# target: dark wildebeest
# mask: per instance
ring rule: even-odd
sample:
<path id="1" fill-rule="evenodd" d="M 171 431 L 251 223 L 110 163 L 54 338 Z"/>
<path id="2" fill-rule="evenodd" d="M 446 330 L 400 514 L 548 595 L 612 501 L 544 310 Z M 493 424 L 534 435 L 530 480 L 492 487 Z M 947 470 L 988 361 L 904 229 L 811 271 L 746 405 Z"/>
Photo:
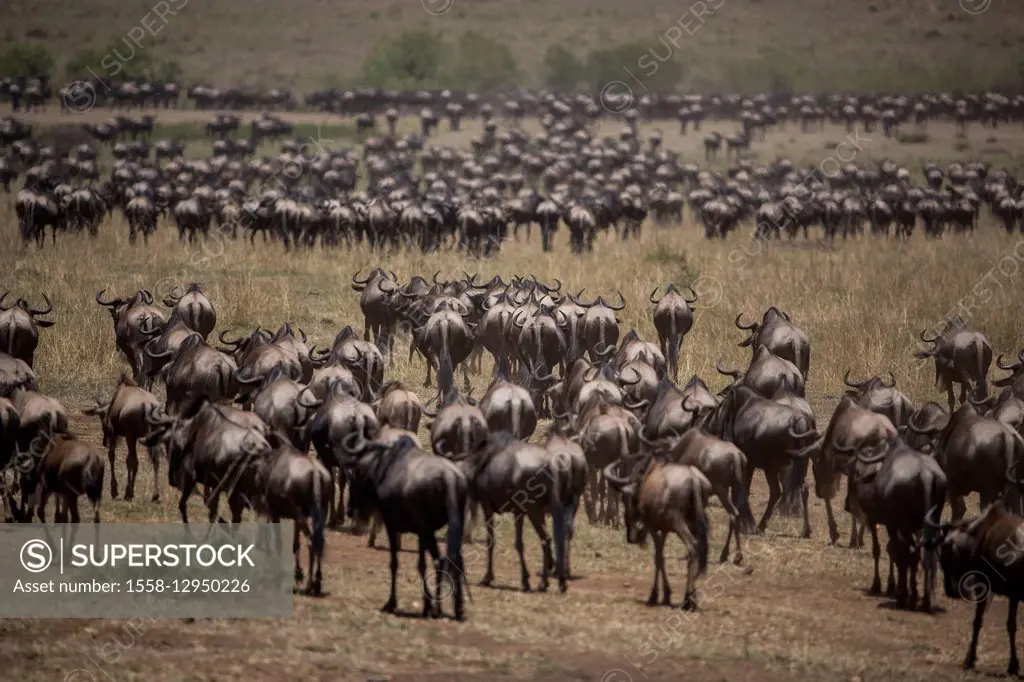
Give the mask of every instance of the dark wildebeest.
<path id="1" fill-rule="evenodd" d="M 693 325 L 693 310 L 692 305 L 697 299 L 697 294 L 689 287 L 691 298 L 684 298 L 674 284 L 669 284 L 665 293 L 660 301 L 654 299 L 657 289 L 652 290 L 649 299 L 654 306 L 653 315 L 654 326 L 658 334 L 661 351 L 667 358 L 669 369 L 674 379 L 678 379 L 678 362 L 680 345 Z"/>
<path id="2" fill-rule="evenodd" d="M 24 493 L 34 500 L 38 498 L 38 505 L 29 505 L 36 508 L 39 521 L 45 524 L 45 509 L 50 495 L 57 495 L 55 506 L 55 522 L 60 523 L 80 523 L 78 497 L 84 494 L 93 507 L 93 523 L 99 523 L 104 473 L 104 464 L 102 454 L 95 446 L 70 434 L 65 433 L 53 435 L 43 433 L 33 440 L 26 455 L 34 459 L 34 466 L 19 464 Z M 31 508 L 25 520 L 30 522 Z"/>
<path id="3" fill-rule="evenodd" d="M 4 307 L 3 302 L 9 292 L 4 292 L 0 297 L 0 349 L 11 356 L 23 360 L 29 367 L 33 366 L 34 356 L 39 340 L 39 328 L 50 328 L 55 322 L 39 318 L 53 311 L 53 306 L 46 295 L 42 295 L 48 306 L 44 309 L 33 309 L 25 299 L 17 299 L 13 305 Z"/>
<path id="4" fill-rule="evenodd" d="M 935 361 L 936 385 L 938 390 L 946 392 L 950 413 L 955 410 L 953 383 L 960 384 L 960 402 L 962 406 L 966 400 L 969 388 L 975 400 L 984 400 L 988 394 L 987 375 L 992 362 L 992 348 L 988 340 L 982 333 L 969 330 L 962 318 L 954 317 L 948 321 L 940 333 L 928 337 L 926 329 L 920 336 L 922 341 L 932 344 L 932 348 L 915 352 L 914 357 L 921 359 L 932 357 Z"/>
<path id="5" fill-rule="evenodd" d="M 553 566 L 562 593 L 568 588 L 565 565 L 566 527 L 573 500 L 571 473 L 567 459 L 555 457 L 545 448 L 520 441 L 511 433 L 501 431 L 490 433 L 483 447 L 468 457 L 460 460 L 459 465 L 466 475 L 474 501 L 481 505 L 487 529 L 487 568 L 481 584 L 486 586 L 493 582 L 493 556 L 495 544 L 494 517 L 498 514 L 513 513 L 515 526 L 515 545 L 520 561 L 522 591 L 530 591 L 529 574 L 525 559 L 523 539 L 524 517 L 529 519 L 541 542 L 543 554 L 540 590 L 545 591 L 548 586 L 548 577 Z M 552 561 L 551 540 L 546 529 L 546 516 L 552 515 L 555 555 Z"/>
<path id="6" fill-rule="evenodd" d="M 177 294 L 177 288 L 168 294 L 163 303 L 172 310 L 171 315 L 178 318 L 189 328 L 199 333 L 205 340 L 216 326 L 216 313 L 213 305 L 203 292 L 200 284 L 192 283 L 183 294 Z"/>
<path id="7" fill-rule="evenodd" d="M 103 434 L 103 443 L 108 449 L 108 461 L 111 473 L 110 489 L 112 499 L 117 499 L 118 495 L 115 462 L 116 449 L 119 440 L 124 437 L 127 447 L 127 481 L 124 497 L 125 501 L 133 501 L 138 469 L 137 441 L 146 437 L 152 431 L 146 419 L 147 409 L 153 410 L 160 404 L 153 394 L 137 385 L 127 374 L 122 374 L 113 394 L 108 402 L 104 403 L 97 397 L 95 406 L 84 410 L 85 415 L 99 417 Z M 153 470 L 153 486 L 152 501 L 158 501 L 160 496 L 159 473 L 160 452 L 156 447 L 146 447 Z"/>
<path id="8" fill-rule="evenodd" d="M 766 311 L 760 323 L 742 324 L 742 313 L 735 319 L 735 325 L 740 329 L 750 331 L 749 337 L 737 345 L 742 346 L 750 346 L 755 353 L 761 344 L 766 346 L 771 352 L 793 363 L 800 371 L 805 381 L 808 375 L 810 360 L 810 346 L 807 334 L 792 324 L 788 315 L 773 306 Z"/>
<path id="9" fill-rule="evenodd" d="M 328 511 L 326 495 L 331 489 L 331 475 L 322 463 L 295 448 L 286 438 L 276 431 L 271 431 L 267 438 L 272 450 L 255 462 L 255 511 L 269 518 L 271 523 L 279 523 L 282 518 L 295 520 L 293 547 L 296 584 L 304 580 L 300 562 L 300 536 L 305 535 L 309 540 L 308 577 L 304 593 L 317 596 L 321 595 L 322 575 L 322 562 L 325 546 L 325 522 Z"/>
<path id="10" fill-rule="evenodd" d="M 912 421 L 908 427 L 913 433 L 932 438 L 932 453 L 949 479 L 949 497 L 954 521 L 960 520 L 966 512 L 965 496 L 976 490 L 979 494 L 982 509 L 1000 497 L 1005 497 L 1009 509 L 1019 512 L 1021 499 L 1017 487 L 1006 484 L 1004 472 L 1016 462 L 1024 461 L 1024 439 L 1010 426 L 993 417 L 980 414 L 969 401 L 951 415 L 944 428 L 921 429 Z"/>
<path id="11" fill-rule="evenodd" d="M 424 596 L 422 616 L 441 616 L 441 585 L 443 577 L 453 583 L 454 616 L 458 621 L 464 618 L 462 588 L 465 579 L 462 546 L 464 518 L 467 501 L 468 483 L 458 466 L 444 458 L 425 453 L 409 438 L 402 438 L 392 445 L 372 442 L 355 436 L 346 443 L 346 475 L 351 482 L 349 514 L 364 522 L 374 513 L 381 515 L 389 540 L 391 585 L 389 598 L 381 610 L 392 614 L 397 608 L 397 576 L 401 533 L 415 534 L 419 541 L 419 568 Z M 425 552 L 430 553 L 435 564 L 436 588 L 432 594 L 427 583 Z M 446 526 L 446 556 L 441 559 L 435 533 Z"/>
<path id="12" fill-rule="evenodd" d="M 97 303 L 107 308 L 115 324 L 115 338 L 117 347 L 126 357 L 132 370 L 134 382 L 141 384 L 144 380 L 143 371 L 145 367 L 143 350 L 154 332 L 160 334 L 167 321 L 162 311 L 153 306 L 153 297 L 147 290 L 140 290 L 130 299 L 115 298 L 109 301 L 102 300 L 105 289 L 97 293 L 95 298 Z"/>
<path id="13" fill-rule="evenodd" d="M 1020 667 L 1016 649 L 1017 612 L 1019 603 L 1024 597 L 1024 563 L 1020 559 L 1024 543 L 1024 518 L 1010 513 L 997 501 L 989 505 L 977 519 L 965 519 L 939 527 L 930 544 L 938 546 L 939 562 L 942 568 L 946 595 L 952 599 L 962 598 L 975 603 L 971 640 L 963 665 L 964 669 L 974 669 L 977 658 L 977 646 L 984 614 L 994 594 L 1007 596 L 1009 600 L 1007 625 L 1010 647 L 1009 676 L 1019 675 Z M 1007 475 L 1008 482 L 1020 485 L 1014 476 Z"/>
<path id="14" fill-rule="evenodd" d="M 881 594 L 881 580 L 879 571 L 880 547 L 877 525 L 884 525 L 889 539 L 890 568 L 886 595 L 896 597 L 899 606 L 914 608 L 917 602 L 917 569 L 921 558 L 922 534 L 928 521 L 935 523 L 940 519 L 947 492 L 947 477 L 934 459 L 911 448 L 899 440 L 882 442 L 872 447 L 848 447 L 835 443 L 836 452 L 853 456 L 849 469 L 851 502 L 855 501 L 864 522 L 871 532 L 874 573 L 870 594 Z M 922 607 L 926 612 L 931 610 L 936 568 L 931 556 L 926 555 L 924 563 L 924 596 Z M 893 563 L 899 572 L 898 585 L 893 577 Z M 909 571 L 909 593 L 907 581 Z"/>
<path id="15" fill-rule="evenodd" d="M 380 387 L 374 407 L 379 420 L 398 428 L 416 432 L 419 427 L 423 412 L 422 404 L 416 393 L 408 389 L 399 381 L 392 381 Z"/>
<path id="16" fill-rule="evenodd" d="M 614 471 L 619 462 L 610 463 L 602 473 L 609 483 L 617 489 L 624 498 L 626 537 L 627 543 L 642 544 L 648 531 L 654 539 L 655 566 L 654 581 L 646 605 L 653 606 L 658 603 L 658 579 L 660 574 L 663 597 L 661 604 L 671 606 L 671 592 L 665 567 L 664 548 L 668 533 L 676 533 L 687 549 L 688 570 L 685 596 L 679 607 L 685 610 L 697 610 L 696 580 L 706 572 L 710 529 L 706 509 L 712 485 L 696 466 L 668 463 L 658 455 L 649 456 L 642 458 L 629 477 L 620 477 Z"/>

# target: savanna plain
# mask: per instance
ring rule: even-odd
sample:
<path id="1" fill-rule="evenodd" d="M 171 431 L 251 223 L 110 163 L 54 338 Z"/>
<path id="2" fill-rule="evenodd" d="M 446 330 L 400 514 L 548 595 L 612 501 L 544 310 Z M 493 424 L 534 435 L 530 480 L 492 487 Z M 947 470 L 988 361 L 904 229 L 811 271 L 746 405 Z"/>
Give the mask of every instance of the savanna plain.
<path id="1" fill-rule="evenodd" d="M 243 676 L 250 679 L 568 679 L 619 680 L 959 679 L 972 606 L 941 597 L 938 614 L 894 610 L 888 600 L 869 597 L 870 551 L 829 546 L 823 505 L 811 494 L 812 539 L 799 539 L 799 520 L 776 515 L 766 535 L 748 538 L 745 555 L 752 573 L 730 564 L 713 564 L 699 585 L 700 613 L 643 606 L 653 571 L 651 549 L 627 545 L 621 531 L 589 525 L 581 513 L 572 555 L 575 578 L 566 594 L 519 592 L 510 523 L 498 529 L 495 588 L 472 587 L 466 623 L 378 614 L 388 587 L 387 552 L 345 532 L 328 533 L 325 598 L 296 597 L 293 617 L 286 620 L 145 621 L 129 629 L 124 621 L 34 620 L 1 622 L 0 666 L 20 678 L 204 680 Z M 115 349 L 110 316 L 92 299 L 101 288 L 117 294 L 200 281 L 218 310 L 218 330 L 246 331 L 290 321 L 323 346 L 345 325 L 363 326 L 351 275 L 379 264 L 407 281 L 410 276 L 531 275 L 587 296 L 624 294 L 621 328 L 654 339 L 648 294 L 670 283 L 693 286 L 700 296 L 693 329 L 682 344 L 680 381 L 696 373 L 716 389 L 725 386 L 713 363 L 737 367 L 749 360 L 735 316 L 758 316 L 771 304 L 785 311 L 810 335 L 813 353 L 807 394 L 822 426 L 843 391 L 842 374 L 849 367 L 854 378 L 891 371 L 914 402 L 943 399 L 935 392 L 933 369 L 912 358 L 918 333 L 957 313 L 988 336 L 997 352 L 1016 353 L 1020 346 L 1024 238 L 1004 232 L 986 213 L 975 235 L 926 240 L 919 231 L 906 243 L 868 236 L 829 244 L 812 239 L 756 245 L 748 227 L 722 241 L 708 241 L 687 211 L 682 225 L 645 225 L 641 238 L 624 242 L 604 234 L 590 256 L 571 256 L 564 231 L 552 253 L 541 253 L 537 233 L 505 242 L 498 257 L 478 261 L 453 253 L 380 257 L 365 251 L 315 250 L 284 255 L 278 245 L 212 240 L 204 245 L 180 246 L 173 225 L 164 225 L 147 248 L 127 245 L 127 227 L 119 216 L 109 220 L 96 240 L 72 235 L 40 250 L 20 245 L 10 197 L 0 198 L 2 287 L 35 298 L 45 291 L 54 302 L 54 328 L 44 331 L 36 361 L 42 389 L 68 406 L 74 431 L 100 443 L 98 425 L 80 414 L 97 391 L 107 394 L 126 365 Z M 924 159 L 987 158 L 996 167 L 1015 165 L 1009 150 L 1022 146 L 1020 129 L 1001 129 L 971 153 L 956 153 L 953 126 L 933 124 L 929 143 L 911 146 L 863 131 L 855 164 L 890 158 L 916 172 Z M 820 164 L 835 153 L 847 132 L 828 125 L 823 132 L 774 131 L 751 153 L 762 160 L 785 154 L 797 164 Z M 161 477 L 162 502 L 104 500 L 102 521 L 177 521 L 177 498 Z M 979 649 L 982 671 L 1004 669 L 1006 602 L 996 601 Z M 402 612 L 418 613 L 420 593 L 414 553 L 401 554 L 399 597 Z M 420 359 L 408 362 L 403 342 L 385 371 L 430 399 Z M 665 145 L 696 161 L 703 155 L 700 138 L 665 125 Z M 471 586 L 483 574 L 485 550 L 480 544 L 465 549 Z M 670 540 L 668 567 L 675 585 L 685 578 L 684 549 Z M 725 539 L 725 516 L 717 505 L 712 510 L 712 555 Z M 442 132 L 438 143 L 464 146 L 480 125 L 475 121 L 460 133 Z M 767 498 L 763 480 L 755 477 L 751 500 L 756 514 Z M 540 547 L 527 532 L 527 556 L 533 571 L 539 568 Z M 473 380 L 474 394 L 480 396 L 490 379 L 489 361 Z M 112 663 L 95 652 L 113 642 L 122 642 Z M 143 461 L 139 489 L 148 491 L 152 474 Z M 615 133 L 618 124 L 605 122 L 601 133 Z M 124 481 L 123 454 L 116 465 Z"/>

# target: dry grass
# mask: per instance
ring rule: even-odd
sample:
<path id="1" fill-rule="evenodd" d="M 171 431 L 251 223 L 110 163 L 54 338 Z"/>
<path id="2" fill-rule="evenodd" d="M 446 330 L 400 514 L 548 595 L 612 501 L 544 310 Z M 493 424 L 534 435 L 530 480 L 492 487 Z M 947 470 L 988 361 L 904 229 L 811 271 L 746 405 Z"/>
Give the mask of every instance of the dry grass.
<path id="1" fill-rule="evenodd" d="M 542 56 L 550 45 L 563 44 L 584 58 L 592 49 L 636 40 L 665 55 L 661 39 L 674 23 L 686 30 L 671 49 L 685 68 L 684 86 L 708 91 L 769 89 L 777 76 L 798 90 L 926 90 L 991 87 L 994 83 L 1018 83 L 1021 5 L 1013 0 L 992 0 L 986 12 L 970 16 L 955 2 L 931 0 L 819 0 L 811 7 L 801 0 L 731 0 L 704 3 L 714 14 L 690 8 L 697 3 L 655 0 L 640 3 L 617 0 L 430 0 L 430 7 L 452 6 L 444 16 L 430 17 L 417 0 L 371 0 L 364 2 L 329 2 L 325 0 L 170 2 L 180 13 L 166 16 L 166 24 L 153 14 L 155 0 L 84 0 L 70 4 L 61 0 L 42 0 L 6 6 L 0 38 L 7 45 L 34 36 L 56 56 L 59 70 L 84 49 L 107 50 L 121 43 L 121 55 L 131 54 L 121 40 L 134 27 L 152 27 L 131 48 L 160 60 L 179 61 L 189 82 L 200 80 L 226 85 L 292 86 L 304 90 L 357 83 L 364 59 L 376 44 L 404 30 L 427 26 L 454 38 L 468 30 L 480 31 L 511 46 L 527 84 L 540 85 Z M 965 6 L 983 7 L 981 0 L 973 0 Z"/>
<path id="2" fill-rule="evenodd" d="M 328 538 L 327 599 L 297 598 L 294 617 L 286 621 L 148 622 L 130 637 L 118 621 L 4 621 L 0 666 L 23 680 L 41 680 L 83 669 L 74 679 L 205 680 L 241 676 L 251 679 L 467 679 L 681 679 L 958 679 L 971 609 L 965 604 L 939 599 L 947 613 L 932 616 L 895 611 L 861 593 L 870 581 L 870 553 L 827 547 L 824 508 L 812 499 L 813 540 L 800 540 L 794 519 L 775 518 L 768 537 L 749 539 L 746 548 L 753 575 L 715 564 L 699 586 L 705 610 L 698 615 L 642 607 L 652 572 L 651 550 L 627 546 L 619 533 L 581 523 L 573 553 L 576 579 L 565 596 L 473 587 L 468 623 L 423 622 L 377 614 L 387 589 L 387 554 L 364 548 L 364 540 L 333 532 Z M 697 286 L 703 303 L 682 351 L 681 379 L 696 372 L 718 387 L 714 359 L 736 367 L 749 357 L 732 322 L 738 312 L 756 315 L 771 304 L 786 310 L 813 340 L 808 398 L 824 424 L 841 391 L 844 368 L 859 377 L 892 369 L 915 401 L 936 399 L 930 368 L 917 366 L 910 356 L 917 333 L 957 310 L 987 335 L 998 352 L 1015 352 L 1021 343 L 1021 277 L 1006 259 L 1024 252 L 1019 236 L 1007 237 L 987 216 L 976 236 L 926 242 L 919 233 L 907 244 L 868 238 L 830 247 L 817 243 L 775 244 L 758 254 L 746 231 L 722 243 L 705 241 L 688 216 L 685 225 L 663 229 L 647 226 L 641 240 L 622 243 L 603 237 L 590 257 L 570 257 L 563 231 L 554 254 L 541 254 L 536 233 L 529 244 L 512 242 L 492 261 L 467 261 L 457 255 L 377 257 L 367 253 L 315 252 L 284 256 L 273 246 L 228 243 L 182 249 L 171 229 L 162 230 L 149 250 L 127 247 L 127 227 L 117 218 L 96 239 L 70 238 L 40 251 L 19 246 L 13 219 L 5 219 L 0 240 L 1 287 L 35 299 L 44 291 L 52 296 L 57 327 L 44 332 L 37 363 L 42 387 L 77 412 L 96 388 L 108 392 L 125 365 L 114 350 L 110 317 L 91 299 L 102 287 L 118 294 L 198 279 L 218 308 L 218 329 L 244 330 L 292 321 L 323 345 L 346 323 L 361 328 L 358 298 L 348 284 L 356 269 L 382 265 L 405 279 L 414 274 L 530 273 L 589 294 L 622 292 L 629 305 L 620 315 L 622 326 L 653 339 L 647 295 L 670 281 Z M 766 157 L 783 150 L 798 162 L 817 162 L 831 154 L 843 134 L 832 128 L 823 134 L 775 133 L 758 152 Z M 936 127 L 929 144 L 913 146 L 913 158 L 896 141 L 872 141 L 856 161 L 888 157 L 915 166 L 921 153 L 939 160 L 950 158 L 951 131 Z M 176 500 L 166 496 L 163 503 L 107 501 L 103 520 L 176 520 Z M 982 643 L 980 665 L 987 671 L 1005 670 L 1004 604 L 999 602 Z M 517 582 L 510 532 L 500 532 L 495 583 L 514 588 Z M 399 354 L 386 372 L 426 395 L 422 365 Z M 402 555 L 401 609 L 418 610 L 414 556 Z M 680 544 L 670 542 L 670 571 L 678 602 L 684 579 Z M 666 144 L 692 157 L 700 140 L 669 135 Z M 483 572 L 479 546 L 467 550 L 467 571 L 474 582 Z M 713 553 L 720 549 L 726 525 L 719 508 L 713 510 Z M 96 426 L 77 416 L 73 426 L 99 442 Z M 766 490 L 759 479 L 752 494 L 754 510 L 763 508 Z M 538 568 L 539 548 L 527 531 L 528 561 Z M 97 653 L 115 637 L 123 644 L 115 655 Z M 147 491 L 151 474 L 144 463 L 139 488 Z M 991 292 L 975 288 L 988 274 Z M 1014 144 L 1020 131 L 998 133 Z M 487 377 L 473 379 L 479 396 Z"/>

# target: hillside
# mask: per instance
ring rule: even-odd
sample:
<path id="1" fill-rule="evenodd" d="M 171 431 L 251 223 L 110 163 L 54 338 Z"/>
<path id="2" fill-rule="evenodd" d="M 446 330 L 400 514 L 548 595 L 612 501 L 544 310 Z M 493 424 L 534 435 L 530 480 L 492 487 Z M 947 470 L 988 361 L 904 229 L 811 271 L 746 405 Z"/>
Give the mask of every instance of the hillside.
<path id="1" fill-rule="evenodd" d="M 38 0 L 5 6 L 0 38 L 2 46 L 37 42 L 52 54 L 57 81 L 65 78 L 68 63 L 97 60 L 119 45 L 121 58 L 178 63 L 184 82 L 206 81 L 221 85 L 287 86 L 300 90 L 360 84 L 364 61 L 374 47 L 410 28 L 432 28 L 454 43 L 471 30 L 508 45 L 515 60 L 518 85 L 541 85 L 545 50 L 560 44 L 585 61 L 591 50 L 627 43 L 638 47 L 635 62 L 644 59 L 644 49 L 663 56 L 669 51 L 682 70 L 682 86 L 703 90 L 764 89 L 777 82 L 799 90 L 922 90 L 1011 86 L 1021 81 L 1023 3 L 1006 0 L 712 0 L 692 4 L 663 0 L 209 0 L 205 2 L 136 0 Z M 100 76 L 104 69 L 97 63 L 90 68 Z M 637 73 L 636 64 L 621 65 Z"/>

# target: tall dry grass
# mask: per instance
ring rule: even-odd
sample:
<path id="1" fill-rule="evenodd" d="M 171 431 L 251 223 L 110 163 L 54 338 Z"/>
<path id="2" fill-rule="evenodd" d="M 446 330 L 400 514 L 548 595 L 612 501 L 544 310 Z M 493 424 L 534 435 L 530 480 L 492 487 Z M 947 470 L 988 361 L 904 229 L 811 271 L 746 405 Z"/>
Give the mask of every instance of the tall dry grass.
<path id="1" fill-rule="evenodd" d="M 1007 234 L 987 218 L 973 237 L 953 236 L 928 241 L 918 233 L 906 244 L 870 236 L 829 245 L 811 241 L 753 243 L 746 229 L 723 242 L 705 240 L 688 217 L 683 225 L 663 228 L 647 225 L 640 240 L 622 242 L 607 234 L 598 241 L 594 253 L 579 258 L 569 254 L 564 230 L 553 253 L 541 253 L 536 232 L 528 244 L 524 235 L 505 243 L 498 258 L 477 261 L 452 252 L 428 256 L 412 252 L 380 257 L 367 251 L 319 250 L 285 254 L 279 245 L 215 239 L 201 245 L 179 246 L 173 226 L 163 226 L 147 248 L 127 245 L 127 227 L 119 217 L 106 224 L 97 239 L 72 235 L 40 250 L 20 246 L 12 220 L 5 224 L 0 241 L 6 263 L 1 287 L 38 302 L 43 292 L 53 299 L 55 327 L 42 331 L 37 367 L 43 389 L 66 401 L 78 402 L 98 388 L 109 388 L 126 365 L 114 347 L 111 317 L 92 299 L 103 288 L 110 297 L 148 288 L 159 296 L 175 286 L 200 281 L 217 308 L 219 330 L 247 331 L 259 325 L 273 329 L 287 320 L 302 328 L 314 342 L 324 345 L 346 324 L 362 332 L 362 316 L 350 278 L 359 270 L 379 266 L 395 271 L 404 282 L 415 274 L 453 279 L 469 271 L 485 281 L 493 275 L 532 274 L 544 281 L 561 280 L 565 291 L 585 290 L 583 298 L 622 293 L 628 305 L 619 315 L 623 334 L 633 327 L 644 338 L 655 340 L 648 294 L 670 282 L 693 286 L 699 294 L 694 326 L 681 351 L 680 380 L 694 373 L 720 385 L 714 366 L 716 358 L 731 366 L 745 365 L 751 351 L 736 346 L 744 334 L 733 325 L 737 313 L 751 320 L 773 304 L 788 313 L 809 335 L 813 346 L 808 394 L 817 410 L 826 410 L 842 388 L 842 373 L 849 367 L 855 377 L 894 371 L 903 389 L 916 400 L 937 399 L 931 369 L 911 357 L 918 333 L 957 313 L 988 336 L 997 352 L 1016 353 L 1021 343 L 1021 283 L 1024 279 L 1024 239 Z M 409 364 L 403 343 L 386 373 L 429 395 L 422 385 L 425 367 L 418 359 Z M 489 372 L 473 381 L 479 388 L 487 383 Z"/>

